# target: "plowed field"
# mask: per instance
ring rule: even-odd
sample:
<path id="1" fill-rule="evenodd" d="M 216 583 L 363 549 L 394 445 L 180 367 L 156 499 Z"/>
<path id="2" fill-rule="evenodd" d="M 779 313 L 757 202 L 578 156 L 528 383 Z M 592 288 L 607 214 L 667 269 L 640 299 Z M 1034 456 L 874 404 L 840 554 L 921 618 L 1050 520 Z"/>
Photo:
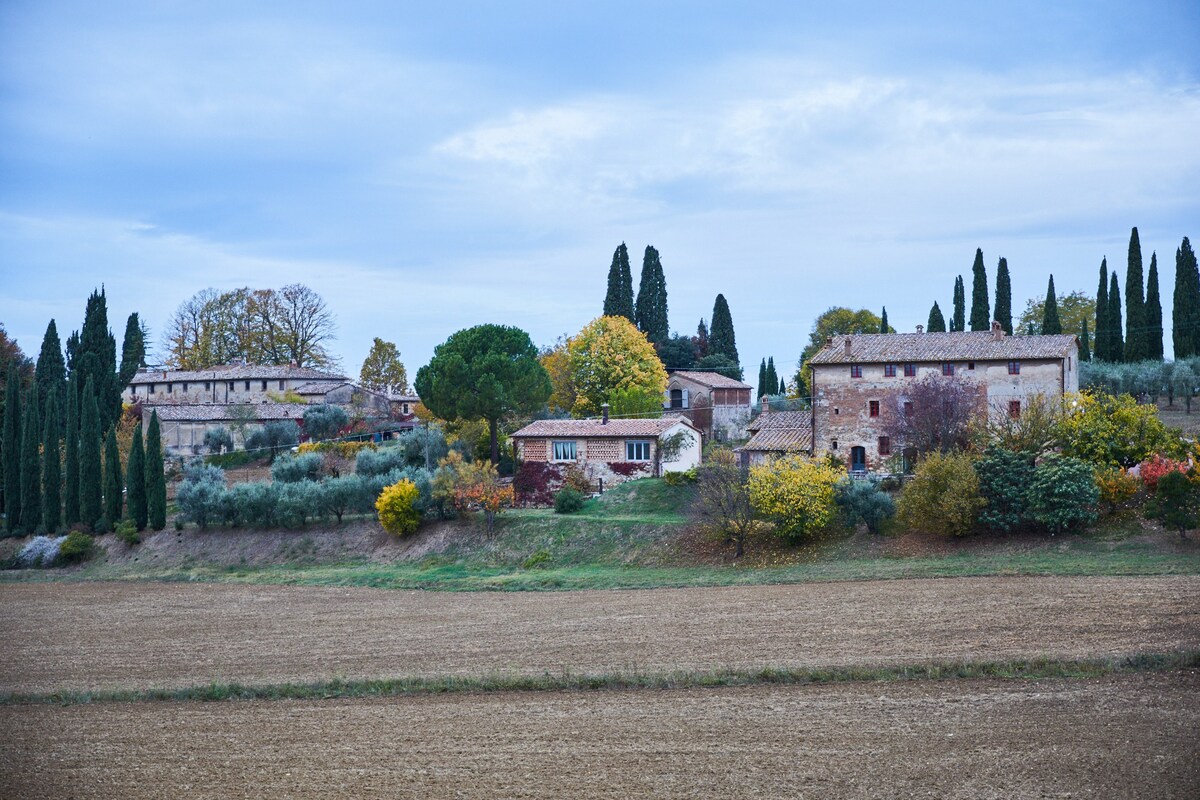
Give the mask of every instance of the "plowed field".
<path id="1" fill-rule="evenodd" d="M 931 660 L 1023 658 L 1033 656 L 1080 658 L 1197 646 L 1200 641 L 1200 576 L 1123 578 L 979 578 L 635 591 L 478 594 L 216 584 L 142 583 L 0 584 L 0 640 L 6 643 L 0 662 L 0 691 L 47 692 L 55 690 L 169 688 L 219 682 L 266 683 L 424 675 L 705 669 L 908 663 Z"/>
<path id="2" fill-rule="evenodd" d="M 775 798 L 1194 798 L 1200 790 L 1200 679 L 1195 673 L 1118 675 L 1097 680 L 961 681 L 665 691 L 467 694 L 368 700 L 164 703 L 0 707 L 0 797 L 40 798 L 441 798 L 752 797 Z"/>

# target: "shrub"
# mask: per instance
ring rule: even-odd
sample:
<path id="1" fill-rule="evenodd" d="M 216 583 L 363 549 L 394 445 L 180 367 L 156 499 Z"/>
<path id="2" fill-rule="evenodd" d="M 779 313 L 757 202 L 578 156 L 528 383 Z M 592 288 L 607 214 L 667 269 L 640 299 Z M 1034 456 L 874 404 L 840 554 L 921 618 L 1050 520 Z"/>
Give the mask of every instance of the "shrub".
<path id="1" fill-rule="evenodd" d="M 303 416 L 305 432 L 315 440 L 320 440 L 334 437 L 340 429 L 348 424 L 349 417 L 345 410 L 338 405 L 321 404 L 308 406 L 305 410 Z"/>
<path id="2" fill-rule="evenodd" d="M 408 466 L 420 467 L 432 471 L 448 453 L 450 449 L 443 430 L 433 425 L 413 430 L 400 436 L 396 445 L 403 453 Z"/>
<path id="3" fill-rule="evenodd" d="M 128 519 L 124 519 L 115 526 L 115 534 L 122 542 L 131 547 L 140 543 L 141 538 L 134 522 Z"/>
<path id="4" fill-rule="evenodd" d="M 223 497 L 226 491 L 224 471 L 220 468 L 195 459 L 185 467 L 183 481 L 180 485 L 176 497 L 182 516 L 204 529 L 211 520 L 220 516 Z"/>
<path id="5" fill-rule="evenodd" d="M 1195 483 L 1181 472 L 1174 471 L 1165 475 L 1159 480 L 1156 501 L 1158 515 L 1167 526 L 1177 529 L 1181 538 L 1185 538 L 1185 531 L 1196 526 L 1200 521 L 1200 493 Z"/>
<path id="6" fill-rule="evenodd" d="M 540 548 L 524 560 L 521 565 L 523 569 L 542 569 L 548 567 L 552 559 L 549 551 Z"/>
<path id="7" fill-rule="evenodd" d="M 963 452 L 931 453 L 922 459 L 909 482 L 901 493 L 897 506 L 898 519 L 910 530 L 935 531 L 953 536 L 964 536 L 971 532 L 985 503 L 980 494 L 978 475 L 973 467 L 973 457 Z"/>
<path id="8" fill-rule="evenodd" d="M 269 422 L 254 432 L 246 439 L 246 449 L 251 450 L 267 450 L 272 460 L 280 450 L 296 445 L 299 441 L 300 429 L 298 424 L 293 420 Z"/>
<path id="9" fill-rule="evenodd" d="M 274 462 L 271 469 L 272 479 L 279 483 L 293 483 L 301 481 L 315 481 L 320 480 L 324 464 L 324 458 L 318 453 L 303 454 L 282 456 Z"/>
<path id="10" fill-rule="evenodd" d="M 561 487 L 563 477 L 561 468 L 548 462 L 527 461 L 522 463 L 516 471 L 513 481 L 514 494 L 519 502 L 543 506 L 552 504 L 555 493 Z"/>
<path id="11" fill-rule="evenodd" d="M 379 448 L 374 442 L 354 441 L 324 441 L 320 442 L 306 442 L 298 445 L 297 452 L 301 454 L 317 453 L 324 454 L 334 454 L 346 459 L 354 459 L 361 452 L 365 450 L 375 451 Z"/>
<path id="12" fill-rule="evenodd" d="M 344 514 L 362 511 L 369 506 L 370 500 L 367 496 L 368 490 L 365 478 L 357 475 L 347 475 L 322 481 L 322 492 L 320 498 L 322 513 L 334 515 L 340 524 Z"/>
<path id="13" fill-rule="evenodd" d="M 275 523 L 276 500 L 277 490 L 275 485 L 262 482 L 236 484 L 228 490 L 225 501 L 222 505 L 222 513 L 228 523 L 231 518 L 236 520 L 236 524 L 252 527 L 271 528 Z"/>
<path id="14" fill-rule="evenodd" d="M 17 561 L 23 568 L 47 568 L 53 566 L 59 558 L 61 545 L 66 537 L 36 536 L 22 548 L 17 557 Z"/>
<path id="15" fill-rule="evenodd" d="M 1138 465 L 1138 472 L 1148 492 L 1154 493 L 1161 478 L 1171 472 L 1187 473 L 1191 467 L 1189 463 L 1166 458 L 1157 454 Z"/>
<path id="16" fill-rule="evenodd" d="M 880 534 L 884 523 L 895 515 L 895 503 L 891 496 L 869 481 L 861 481 L 843 478 L 835 486 L 834 498 L 846 524 L 852 527 L 857 526 L 860 522 L 866 525 L 868 531 L 874 534 Z"/>
<path id="17" fill-rule="evenodd" d="M 748 486 L 751 503 L 756 513 L 774 523 L 778 533 L 790 538 L 801 538 L 823 528 L 832 520 L 835 509 L 833 488 L 839 477 L 838 473 L 826 464 L 798 456 L 790 456 L 776 459 L 766 464 L 755 466 L 750 469 Z"/>
<path id="18" fill-rule="evenodd" d="M 615 474 L 625 477 L 630 477 L 637 473 L 649 472 L 650 466 L 648 462 L 607 462 L 607 467 Z M 570 483 L 570 470 L 580 471 L 572 465 L 568 470 L 568 483 Z"/>
<path id="19" fill-rule="evenodd" d="M 555 512 L 559 514 L 570 514 L 578 512 L 583 509 L 584 501 L 584 495 L 572 487 L 568 486 L 562 489 L 555 495 L 554 504 Z"/>
<path id="20" fill-rule="evenodd" d="M 317 515 L 322 508 L 320 484 L 309 481 L 300 481 L 293 483 L 285 483 L 278 485 L 276 492 L 275 515 L 277 522 L 286 527 L 303 527 L 310 518 Z"/>
<path id="21" fill-rule="evenodd" d="M 395 470 L 403 469 L 409 465 L 405 450 L 399 447 L 393 447 L 374 450 L 363 450 L 357 454 L 354 473 L 367 477 L 384 475 Z"/>
<path id="22" fill-rule="evenodd" d="M 401 480 L 383 489 L 376 503 L 376 508 L 381 525 L 389 532 L 398 536 L 405 536 L 415 532 L 419 526 L 420 515 L 415 508 L 415 504 L 419 497 L 419 490 L 413 482 L 408 480 Z"/>
<path id="23" fill-rule="evenodd" d="M 584 495 L 590 494 L 591 490 L 591 484 L 583 470 L 575 464 L 568 464 L 564 472 L 563 481 L 564 486 L 572 488 Z"/>
<path id="24" fill-rule="evenodd" d="M 1131 474 L 1124 468 L 1109 467 L 1097 469 L 1095 479 L 1100 503 L 1108 505 L 1110 513 L 1115 513 L 1117 508 L 1135 498 L 1142 484 L 1137 477 Z"/>
<path id="25" fill-rule="evenodd" d="M 1093 466 L 1081 460 L 1055 454 L 1046 457 L 1035 469 L 1027 493 L 1026 502 L 1030 519 L 1052 532 L 1060 532 L 1094 523 L 1097 515 L 1096 508 L 1100 496 L 1095 481 Z"/>
<path id="26" fill-rule="evenodd" d="M 92 537 L 80 531 L 71 531 L 61 542 L 58 555 L 59 559 L 67 563 L 77 563 L 90 559 L 94 552 L 94 545 Z"/>
<path id="27" fill-rule="evenodd" d="M 979 523 L 994 531 L 1008 533 L 1018 528 L 1025 521 L 1026 489 L 1033 477 L 1034 467 L 1032 460 L 1026 453 L 1016 452 L 1003 447 L 990 447 L 973 466 L 979 480 L 979 492 L 985 503 L 979 513 Z"/>
<path id="28" fill-rule="evenodd" d="M 232 435 L 229 430 L 223 427 L 209 428 L 204 435 L 203 444 L 210 454 L 219 454 L 232 451 L 234 446 Z"/>
<path id="29" fill-rule="evenodd" d="M 696 482 L 698 478 L 698 470 L 694 467 L 684 471 L 668 471 L 663 474 L 663 479 L 666 484 L 670 486 L 680 486 Z"/>
<path id="30" fill-rule="evenodd" d="M 1157 453 L 1172 457 L 1183 457 L 1185 446 L 1179 431 L 1167 428 L 1158 417 L 1156 405 L 1151 404 L 1139 405 L 1134 398 L 1126 394 L 1115 396 L 1103 393 L 1086 393 L 1072 396 L 1066 401 L 1067 412 L 1059 422 L 1057 430 L 1063 454 L 1098 465 L 1131 467 Z"/>

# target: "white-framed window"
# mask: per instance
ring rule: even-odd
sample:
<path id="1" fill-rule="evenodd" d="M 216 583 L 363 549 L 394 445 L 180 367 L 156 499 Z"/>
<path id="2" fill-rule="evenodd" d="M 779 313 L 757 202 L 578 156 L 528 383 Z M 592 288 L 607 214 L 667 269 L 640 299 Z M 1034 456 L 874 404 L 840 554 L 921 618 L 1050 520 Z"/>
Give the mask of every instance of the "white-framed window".
<path id="1" fill-rule="evenodd" d="M 626 461 L 650 461 L 651 444 L 649 441 L 626 441 Z"/>
<path id="2" fill-rule="evenodd" d="M 575 461 L 577 457 L 576 441 L 553 441 L 552 446 L 552 459 L 555 461 Z"/>

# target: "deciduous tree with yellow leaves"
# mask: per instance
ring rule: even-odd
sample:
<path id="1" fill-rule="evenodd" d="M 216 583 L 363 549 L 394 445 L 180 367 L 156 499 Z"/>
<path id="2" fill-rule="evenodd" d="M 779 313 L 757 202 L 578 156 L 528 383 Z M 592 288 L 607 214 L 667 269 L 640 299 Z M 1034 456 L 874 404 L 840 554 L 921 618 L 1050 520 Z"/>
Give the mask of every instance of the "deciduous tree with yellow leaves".
<path id="1" fill-rule="evenodd" d="M 666 390 L 667 374 L 652 344 L 627 318 L 603 315 L 589 323 L 567 343 L 567 359 L 575 396 L 571 411 L 575 417 L 595 416 L 600 412 L 602 404 L 609 401 L 615 391 L 635 389 L 660 395 Z"/>

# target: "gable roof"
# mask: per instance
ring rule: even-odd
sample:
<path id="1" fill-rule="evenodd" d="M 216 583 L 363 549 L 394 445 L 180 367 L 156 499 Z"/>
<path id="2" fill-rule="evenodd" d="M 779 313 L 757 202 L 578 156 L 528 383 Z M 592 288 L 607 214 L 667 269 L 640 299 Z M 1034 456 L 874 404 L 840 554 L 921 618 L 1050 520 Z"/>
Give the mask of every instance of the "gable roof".
<path id="1" fill-rule="evenodd" d="M 1077 344 L 1077 338 L 1070 334 L 1035 336 L 1024 335 L 995 337 L 991 331 L 973 331 L 969 332 L 935 333 L 860 334 L 837 336 L 809 360 L 812 365 L 866 363 L 937 362 L 963 360 L 1000 361 L 1028 359 L 1064 359 Z M 849 356 L 845 345 L 850 341 Z"/>
<path id="2" fill-rule="evenodd" d="M 312 381 L 345 381 L 346 377 L 305 367 L 295 367 L 287 365 L 242 365 L 228 364 L 215 366 L 202 370 L 159 370 L 138 372 L 131 380 L 129 384 L 141 384 L 166 382 L 239 380 L 246 379 L 304 379 Z"/>
<path id="3" fill-rule="evenodd" d="M 760 414 L 747 425 L 747 430 L 753 433 L 766 428 L 794 428 L 805 427 L 811 429 L 811 411 L 805 410 L 803 411 L 770 411 Z"/>
<path id="4" fill-rule="evenodd" d="M 234 411 L 239 408 L 252 410 L 255 421 L 292 419 L 298 421 L 303 419 L 304 412 L 308 405 L 300 404 L 258 403 L 254 404 L 193 404 L 149 405 L 143 406 L 143 416 L 148 418 L 152 411 L 157 412 L 159 419 L 163 421 L 182 422 L 209 422 L 234 421 L 238 418 Z"/>
<path id="5" fill-rule="evenodd" d="M 606 424 L 600 419 L 551 419 L 534 421 L 512 434 L 510 438 L 564 437 L 581 438 L 593 438 L 658 437 L 677 424 L 682 424 L 695 428 L 685 418 L 672 416 L 654 419 L 612 419 Z"/>
<path id="6" fill-rule="evenodd" d="M 813 448 L 812 416 L 810 411 L 780 411 L 761 414 L 748 425 L 748 430 L 753 434 L 750 440 L 737 450 L 777 452 L 811 452 Z"/>
<path id="7" fill-rule="evenodd" d="M 692 382 L 711 388 L 752 389 L 753 387 L 746 383 L 728 377 L 720 373 L 711 371 L 675 370 L 669 373 L 669 377 L 682 377 Z"/>

